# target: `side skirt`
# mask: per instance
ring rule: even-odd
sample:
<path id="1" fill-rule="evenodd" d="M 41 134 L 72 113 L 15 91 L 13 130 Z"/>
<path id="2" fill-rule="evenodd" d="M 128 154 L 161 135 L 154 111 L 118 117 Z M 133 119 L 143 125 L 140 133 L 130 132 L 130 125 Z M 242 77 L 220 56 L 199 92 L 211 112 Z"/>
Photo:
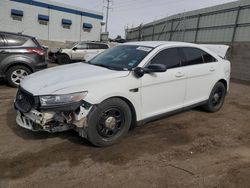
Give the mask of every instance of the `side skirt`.
<path id="1" fill-rule="evenodd" d="M 196 104 L 189 106 L 181 108 L 176 110 L 161 114 L 154 116 L 138 121 L 137 122 L 137 126 L 141 126 L 147 123 L 158 120 L 171 116 L 177 114 L 181 112 L 187 111 L 196 107 L 202 106 L 202 105 L 206 104 L 208 100 L 205 101 L 201 102 L 200 102 Z"/>

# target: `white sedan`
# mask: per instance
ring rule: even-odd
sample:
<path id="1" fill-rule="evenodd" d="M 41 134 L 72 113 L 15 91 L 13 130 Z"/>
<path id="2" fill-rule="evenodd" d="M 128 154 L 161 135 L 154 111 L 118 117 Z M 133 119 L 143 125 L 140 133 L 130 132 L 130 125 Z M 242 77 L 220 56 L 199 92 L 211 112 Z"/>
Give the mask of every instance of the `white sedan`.
<path id="1" fill-rule="evenodd" d="M 105 146 L 113 144 L 120 140 L 128 131 L 131 126 L 151 121 L 171 114 L 198 106 L 203 106 L 206 111 L 217 112 L 223 105 L 226 94 L 229 89 L 230 71 L 230 62 L 224 58 L 229 47 L 224 45 L 201 45 L 178 42 L 133 42 L 123 44 L 107 50 L 85 63 L 79 63 L 52 68 L 32 74 L 22 81 L 16 97 L 15 105 L 17 112 L 17 124 L 25 128 L 35 131 L 57 132 L 72 129 L 76 130 L 80 136 L 86 138 L 96 146 Z"/>

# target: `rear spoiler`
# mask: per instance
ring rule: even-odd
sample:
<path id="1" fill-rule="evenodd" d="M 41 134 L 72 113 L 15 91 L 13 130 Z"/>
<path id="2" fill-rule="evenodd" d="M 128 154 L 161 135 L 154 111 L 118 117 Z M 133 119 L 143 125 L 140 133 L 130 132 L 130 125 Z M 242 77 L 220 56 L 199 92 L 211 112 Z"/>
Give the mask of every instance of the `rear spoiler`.
<path id="1" fill-rule="evenodd" d="M 230 47 L 231 46 L 225 45 L 220 45 L 206 44 L 202 44 L 200 45 L 212 51 L 222 58 L 225 59 L 226 57 L 226 55 Z"/>

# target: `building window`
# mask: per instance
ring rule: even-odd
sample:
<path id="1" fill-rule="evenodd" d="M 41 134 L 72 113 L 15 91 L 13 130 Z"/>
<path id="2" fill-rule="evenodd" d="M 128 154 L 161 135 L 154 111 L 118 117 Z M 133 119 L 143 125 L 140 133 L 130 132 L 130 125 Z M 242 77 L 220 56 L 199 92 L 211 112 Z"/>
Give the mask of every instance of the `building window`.
<path id="1" fill-rule="evenodd" d="M 70 29 L 71 25 L 72 25 L 72 21 L 68 19 L 62 19 L 62 27 L 66 29 Z"/>
<path id="2" fill-rule="evenodd" d="M 22 21 L 23 15 L 23 11 L 14 9 L 11 9 L 11 16 L 13 20 L 15 20 Z"/>
<path id="3" fill-rule="evenodd" d="M 83 23 L 83 30 L 86 32 L 90 32 L 93 27 L 94 26 L 90 23 Z"/>
<path id="4" fill-rule="evenodd" d="M 43 15 L 39 14 L 38 16 L 38 20 L 39 24 L 44 25 L 48 25 L 49 21 L 49 16 L 45 15 Z"/>

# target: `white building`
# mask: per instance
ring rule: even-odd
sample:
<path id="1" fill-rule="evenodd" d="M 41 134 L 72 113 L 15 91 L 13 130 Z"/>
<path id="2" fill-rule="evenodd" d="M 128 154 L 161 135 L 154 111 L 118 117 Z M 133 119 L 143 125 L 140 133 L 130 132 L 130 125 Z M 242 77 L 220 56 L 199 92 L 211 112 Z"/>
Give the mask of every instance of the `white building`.
<path id="1" fill-rule="evenodd" d="M 15 32 L 21 32 L 25 34 L 37 37 L 39 39 L 49 41 L 58 41 L 62 42 L 69 41 L 99 41 L 101 33 L 101 23 L 103 19 L 102 13 L 94 11 L 87 10 L 63 4 L 54 2 L 47 0 L 0 0 L 0 31 Z"/>

